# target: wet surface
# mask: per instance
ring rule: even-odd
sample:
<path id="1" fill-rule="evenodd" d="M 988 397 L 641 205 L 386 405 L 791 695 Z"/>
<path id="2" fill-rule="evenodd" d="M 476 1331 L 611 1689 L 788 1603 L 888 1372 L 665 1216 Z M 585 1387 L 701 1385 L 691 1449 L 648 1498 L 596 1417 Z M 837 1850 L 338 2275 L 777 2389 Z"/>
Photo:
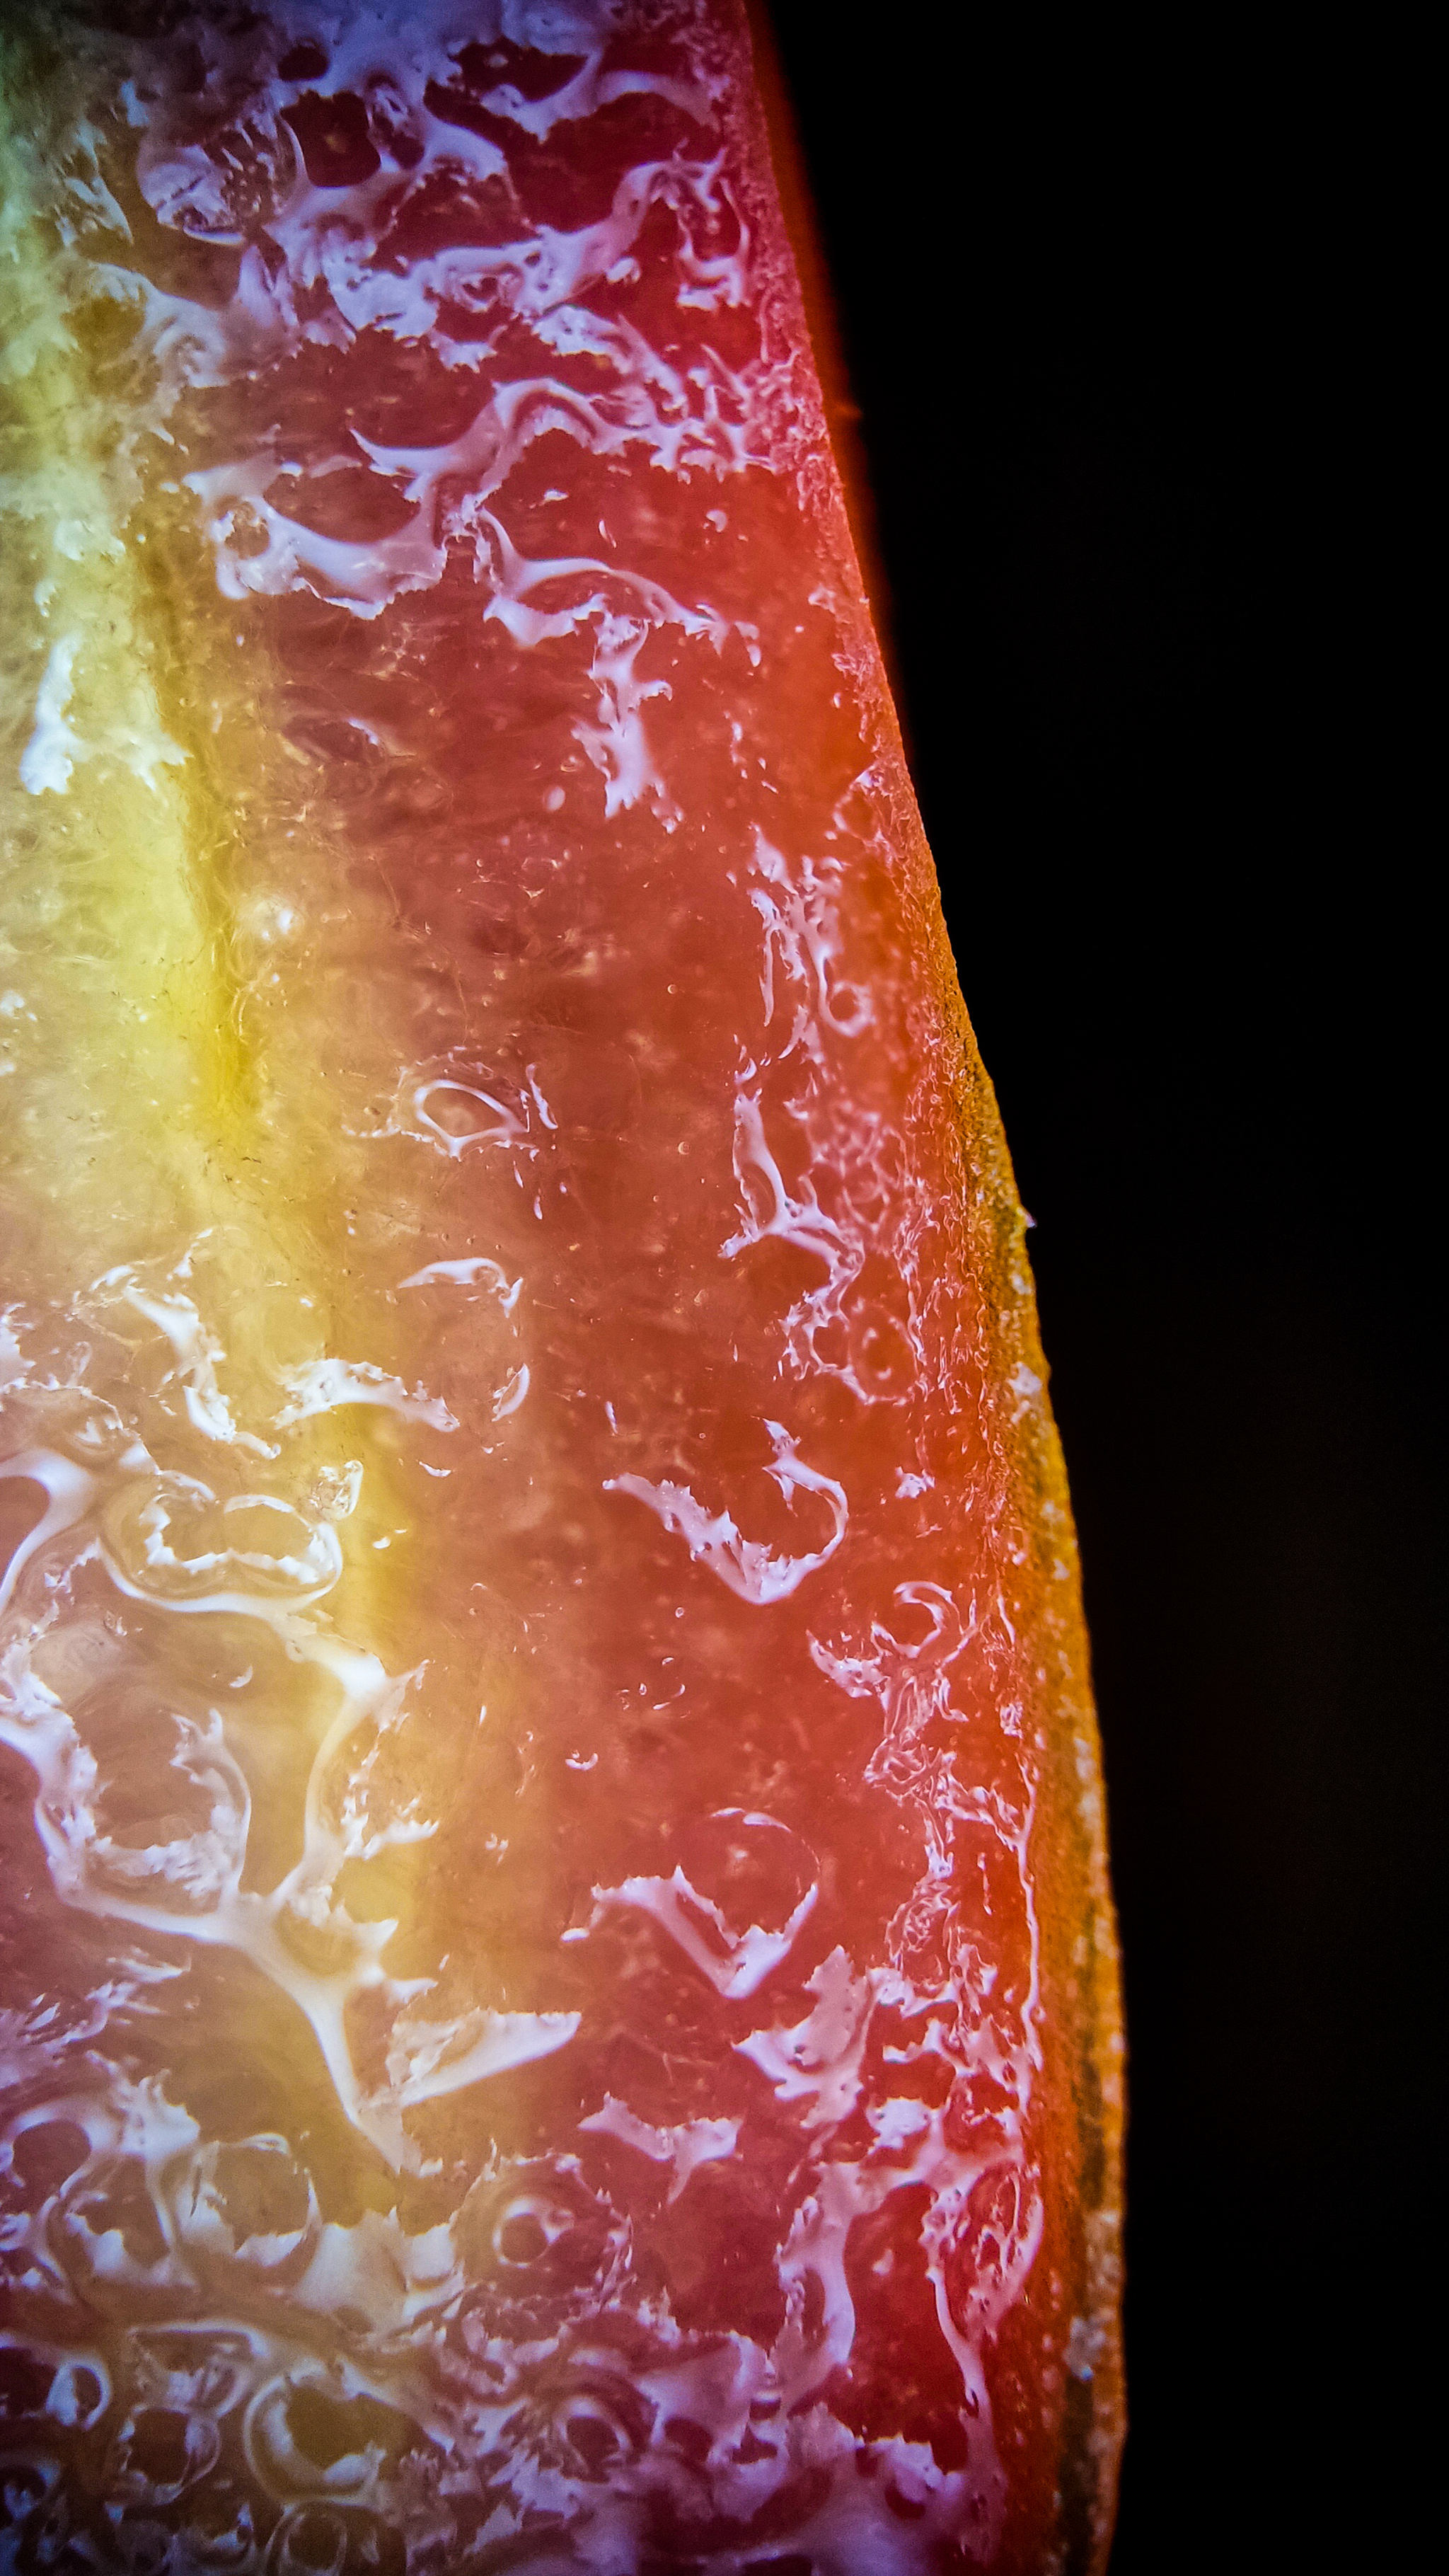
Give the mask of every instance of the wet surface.
<path id="1" fill-rule="evenodd" d="M 0 1369 L 0 1727 L 6 1774 L 0 2166 L 6 2563 L 84 2567 L 901 2570 L 1090 2566 L 1116 2439 L 1113 1968 L 1070 1533 L 1044 1401 L 1020 1231 L 990 1104 L 941 984 L 933 890 L 855 572 L 736 16 L 679 7 L 229 12 L 39 15 L 11 42 L 6 886 L 0 959 L 8 1243 Z M 1062 2460 L 1098 2500 L 1061 2528 Z"/>

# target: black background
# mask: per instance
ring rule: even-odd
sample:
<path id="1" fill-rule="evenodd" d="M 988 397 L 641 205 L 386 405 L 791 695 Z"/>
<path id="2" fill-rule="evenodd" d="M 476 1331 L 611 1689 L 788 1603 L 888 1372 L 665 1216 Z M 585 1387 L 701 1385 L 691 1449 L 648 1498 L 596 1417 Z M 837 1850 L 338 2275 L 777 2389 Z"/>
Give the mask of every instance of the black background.
<path id="1" fill-rule="evenodd" d="M 1433 2074 L 1409 1994 L 1432 1933 L 1428 1886 L 1444 1806 L 1428 1771 L 1439 1482 L 1423 1244 L 1436 1188 L 1419 1121 L 1433 1038 L 1432 924 L 1401 756 L 1413 671 L 1384 615 L 1383 567 L 1394 549 L 1395 352 L 1365 223 L 1364 110 L 1328 115 L 1310 61 L 1267 61 L 1260 37 L 1177 22 L 1170 39 L 1023 17 L 1008 40 L 946 7 L 863 14 L 776 0 L 778 38 L 818 210 L 876 504 L 883 599 L 910 752 L 966 995 L 1029 1207 L 1042 1325 L 1079 1525 L 1104 1744 L 1131 2051 L 1127 2322 L 1131 2423 L 1112 2573 L 1402 2566 L 1393 2516 L 1429 2470 L 1395 2406 L 1395 2339 L 1425 2254 L 1424 2168 L 1411 2142 Z M 1365 382 L 1390 416 L 1366 437 Z"/>

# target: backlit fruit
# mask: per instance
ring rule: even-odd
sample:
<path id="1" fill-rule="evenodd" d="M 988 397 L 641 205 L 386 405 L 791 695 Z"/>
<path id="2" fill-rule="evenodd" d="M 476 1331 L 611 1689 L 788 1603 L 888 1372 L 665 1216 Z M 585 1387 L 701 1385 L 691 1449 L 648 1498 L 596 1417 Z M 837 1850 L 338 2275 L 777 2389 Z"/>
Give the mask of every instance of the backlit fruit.
<path id="1" fill-rule="evenodd" d="M 0 1357 L 0 1736 L 4 1736 L 3 2511 L 36 2563 L 343 2570 L 1087 2571 L 1104 2561 L 1119 2438 L 1116 1975 L 1075 1560 L 1010 1169 L 961 1006 L 844 509 L 743 20 L 733 0 L 476 0 L 408 6 L 176 5 L 12 11 L 5 41 L 5 837 L 0 995 L 6 1238 Z M 950 475 L 928 386 L 920 387 L 923 469 Z"/>

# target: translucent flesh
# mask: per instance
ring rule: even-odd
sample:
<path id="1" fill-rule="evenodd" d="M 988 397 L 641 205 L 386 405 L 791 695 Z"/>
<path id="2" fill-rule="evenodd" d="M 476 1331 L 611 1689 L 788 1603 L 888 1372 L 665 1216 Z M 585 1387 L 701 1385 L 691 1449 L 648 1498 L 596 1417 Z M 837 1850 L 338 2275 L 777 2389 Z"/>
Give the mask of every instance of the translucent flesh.
<path id="1" fill-rule="evenodd" d="M 0 1905 L 0 2435 L 10 2455 L 0 2533 L 75 2566 L 890 2570 L 1095 2568 L 1105 2555 L 1118 2439 L 1116 1974 L 1074 1557 L 1009 1169 L 961 1008 L 841 502 L 740 16 L 722 0 L 325 9 L 32 13 L 4 38 L 4 872 L 0 887 L 0 1738 L 7 1791 Z M 951 507 L 946 434 L 923 388 L 923 449 Z"/>

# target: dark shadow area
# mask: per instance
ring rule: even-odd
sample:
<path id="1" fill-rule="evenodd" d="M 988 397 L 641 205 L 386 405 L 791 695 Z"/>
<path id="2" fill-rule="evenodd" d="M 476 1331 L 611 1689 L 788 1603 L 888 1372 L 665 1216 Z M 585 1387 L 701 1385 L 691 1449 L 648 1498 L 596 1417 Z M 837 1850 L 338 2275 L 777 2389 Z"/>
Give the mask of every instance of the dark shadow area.
<path id="1" fill-rule="evenodd" d="M 872 478 L 909 747 L 969 1006 L 1030 1207 L 1043 1330 L 1078 1515 L 1106 1760 L 1132 2053 L 1128 2330 L 1132 2423 L 1113 2576 L 1404 2564 L 1387 2535 L 1404 2434 L 1392 2426 L 1392 2319 L 1424 2228 L 1407 2204 L 1425 2067 L 1410 1981 L 1431 1943 L 1430 1890 L 1444 1794 L 1434 1714 L 1442 1572 L 1438 1403 L 1423 1236 L 1432 1189 L 1421 1122 L 1434 1020 L 1427 924 L 1406 800 L 1376 714 L 1385 639 L 1360 589 L 1384 499 L 1359 446 L 1354 383 L 1377 358 L 1349 239 L 1355 170 L 1313 140 L 1290 68 L 1218 59 L 1180 27 L 1161 56 L 1035 21 L 988 43 L 944 7 L 853 45 L 840 18 L 779 2 L 780 39 L 821 219 Z"/>

